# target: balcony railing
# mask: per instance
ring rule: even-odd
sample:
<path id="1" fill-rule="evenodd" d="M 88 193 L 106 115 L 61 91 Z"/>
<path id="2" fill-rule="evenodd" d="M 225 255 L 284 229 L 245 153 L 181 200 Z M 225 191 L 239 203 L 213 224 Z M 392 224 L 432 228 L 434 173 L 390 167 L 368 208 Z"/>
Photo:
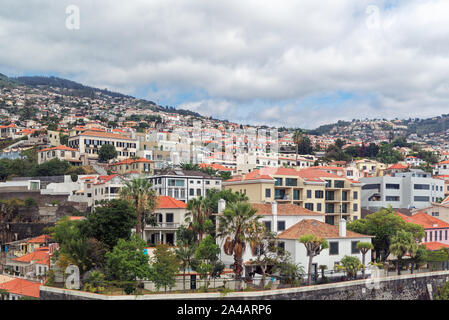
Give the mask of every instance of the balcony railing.
<path id="1" fill-rule="evenodd" d="M 148 225 L 144 228 L 147 229 L 161 229 L 159 228 L 168 229 L 177 229 L 180 225 L 180 223 L 168 222 L 159 222 L 154 226 Z"/>

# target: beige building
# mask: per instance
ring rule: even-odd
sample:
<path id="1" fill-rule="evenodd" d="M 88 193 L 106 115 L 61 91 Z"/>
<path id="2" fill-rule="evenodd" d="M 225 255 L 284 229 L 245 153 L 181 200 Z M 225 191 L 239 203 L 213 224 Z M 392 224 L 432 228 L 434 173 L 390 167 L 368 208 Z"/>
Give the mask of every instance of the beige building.
<path id="1" fill-rule="evenodd" d="M 46 148 L 38 151 L 38 164 L 41 164 L 45 162 L 56 158 L 60 160 L 64 160 L 68 161 L 71 165 L 80 165 L 83 163 L 80 159 L 80 152 L 76 149 L 68 147 L 63 145 L 60 145 L 56 147 Z"/>
<path id="2" fill-rule="evenodd" d="M 357 160 L 356 159 L 355 164 L 360 173 L 365 177 L 373 177 L 382 176 L 384 175 L 384 171 L 387 169 L 387 165 L 378 161 L 370 159 L 363 159 L 361 160 Z"/>
<path id="3" fill-rule="evenodd" d="M 88 158 L 94 159 L 98 159 L 98 153 L 102 145 L 109 144 L 113 145 L 118 152 L 117 159 L 122 160 L 136 156 L 136 140 L 135 140 L 123 135 L 107 132 L 87 130 L 75 136 L 69 137 L 69 146 L 73 148 L 78 148 L 81 154 L 86 154 Z"/>
<path id="4" fill-rule="evenodd" d="M 295 204 L 312 211 L 325 214 L 325 222 L 334 225 L 338 223 L 340 216 L 348 220 L 353 220 L 360 219 L 361 211 L 361 185 L 358 181 L 354 181 L 319 169 L 304 169 L 300 170 L 291 168 L 273 168 L 268 167 L 256 170 L 249 173 L 223 182 L 224 189 L 230 189 L 236 192 L 240 192 L 246 195 L 251 203 L 259 203 L 276 202 L 280 204 L 287 203 Z"/>
<path id="5" fill-rule="evenodd" d="M 48 143 L 49 141 L 50 146 L 58 146 L 61 144 L 60 141 L 60 132 L 58 131 L 54 131 L 48 130 L 47 133 Z"/>
<path id="6" fill-rule="evenodd" d="M 132 173 L 150 175 L 154 175 L 154 162 L 150 160 L 143 158 L 139 158 L 137 159 L 127 159 L 109 164 L 109 168 L 116 173 L 121 174 L 128 174 Z"/>

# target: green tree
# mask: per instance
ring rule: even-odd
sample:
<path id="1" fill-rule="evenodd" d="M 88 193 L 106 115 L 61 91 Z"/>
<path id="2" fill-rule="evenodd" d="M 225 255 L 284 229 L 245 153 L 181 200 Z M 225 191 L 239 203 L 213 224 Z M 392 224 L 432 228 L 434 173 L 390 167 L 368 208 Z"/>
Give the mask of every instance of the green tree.
<path id="1" fill-rule="evenodd" d="M 133 206 L 136 211 L 137 217 L 136 233 L 141 237 L 143 236 L 143 229 L 146 224 L 155 225 L 156 223 L 155 217 L 153 214 L 154 210 L 157 206 L 157 196 L 155 190 L 151 189 L 152 185 L 147 179 L 139 178 L 130 181 L 126 181 L 124 185 L 120 191 L 120 197 L 125 200 L 129 201 Z"/>
<path id="2" fill-rule="evenodd" d="M 380 259 L 381 261 L 385 262 L 389 255 L 390 251 L 391 238 L 396 234 L 398 230 L 405 230 L 411 232 L 416 241 L 422 239 L 425 235 L 423 227 L 415 224 L 405 222 L 399 215 L 395 214 L 391 206 L 387 208 L 384 208 L 372 214 L 368 215 L 363 219 L 354 220 L 347 225 L 348 230 L 362 234 L 375 236 L 372 241 L 376 255 L 376 259 Z"/>
<path id="3" fill-rule="evenodd" d="M 220 247 L 214 242 L 216 241 L 209 235 L 202 240 L 195 252 L 195 258 L 196 262 L 194 265 L 194 269 L 200 274 L 200 278 L 206 281 L 205 286 L 206 291 L 207 289 L 211 278 L 217 276 L 217 269 L 220 269 L 222 265 L 218 260 L 218 256 L 220 253 Z M 219 270 L 218 273 L 222 273 Z"/>
<path id="4" fill-rule="evenodd" d="M 233 268 L 237 280 L 240 280 L 243 270 L 243 262 L 242 258 L 246 248 L 246 244 L 250 236 L 250 228 L 252 221 L 260 219 L 262 217 L 257 215 L 257 210 L 251 207 L 250 203 L 244 202 L 229 203 L 222 214 L 218 216 L 218 236 L 225 240 L 224 248 L 225 254 L 234 256 L 234 263 Z"/>
<path id="5" fill-rule="evenodd" d="M 160 244 L 156 246 L 154 252 L 154 256 L 151 261 L 151 265 L 149 273 L 149 279 L 154 282 L 157 289 L 164 287 L 165 291 L 167 290 L 167 285 L 170 289 L 175 285 L 176 277 L 179 271 L 179 267 L 180 265 L 176 255 L 172 248 L 166 244 Z"/>
<path id="6" fill-rule="evenodd" d="M 303 244 L 304 244 L 305 247 L 309 258 L 308 267 L 308 272 L 307 285 L 311 285 L 312 268 L 313 258 L 321 253 L 322 250 L 326 249 L 330 246 L 329 245 L 326 239 L 313 235 L 309 234 L 305 234 L 299 238 L 299 242 Z"/>
<path id="7" fill-rule="evenodd" d="M 206 199 L 202 197 L 190 199 L 187 205 L 187 212 L 185 215 L 185 222 L 187 222 L 189 226 L 197 235 L 197 240 L 199 245 L 205 234 L 212 232 L 213 228 L 214 228 L 212 220 L 210 218 L 212 212 L 211 208 L 208 204 Z"/>
<path id="8" fill-rule="evenodd" d="M 392 238 L 390 248 L 390 252 L 397 256 L 397 270 L 399 276 L 400 274 L 402 260 L 402 257 L 408 253 L 409 251 L 414 249 L 414 245 L 416 245 L 415 239 L 413 238 L 413 234 L 404 230 L 398 230 L 396 234 Z"/>
<path id="9" fill-rule="evenodd" d="M 175 250 L 176 255 L 178 259 L 181 263 L 181 267 L 183 271 L 183 289 L 185 292 L 186 286 L 185 288 L 186 278 L 186 269 L 192 266 L 192 262 L 195 256 L 196 248 L 196 246 L 194 242 L 190 242 L 185 240 L 183 241 L 177 241 L 177 247 Z"/>
<path id="10" fill-rule="evenodd" d="M 437 292 L 437 294 L 435 298 L 437 300 L 449 300 L 449 282 L 445 282 L 442 286 L 438 287 Z"/>
<path id="11" fill-rule="evenodd" d="M 367 252 L 374 249 L 374 247 L 371 242 L 358 242 L 356 246 L 356 247 L 362 254 L 362 266 L 363 264 L 362 270 L 363 278 L 365 278 L 365 257 Z"/>
<path id="12" fill-rule="evenodd" d="M 340 263 L 342 269 L 346 271 L 348 279 L 355 279 L 357 275 L 357 271 L 361 268 L 362 268 L 362 265 L 360 261 L 357 257 L 345 255 L 341 260 Z"/>
<path id="13" fill-rule="evenodd" d="M 138 279 L 146 279 L 149 275 L 149 261 L 148 257 L 143 251 L 146 244 L 144 240 L 133 234 L 129 240 L 120 239 L 111 252 L 106 253 L 106 274 L 109 280 L 116 280 L 124 282 L 130 282 L 135 281 Z"/>
<path id="14" fill-rule="evenodd" d="M 85 229 L 85 233 L 103 243 L 111 250 L 117 243 L 119 239 L 123 239 L 128 240 L 131 235 L 131 230 L 136 224 L 137 220 L 134 208 L 126 201 L 115 199 L 106 203 L 102 206 L 96 207 L 94 211 L 90 213 L 87 220 L 83 225 Z"/>
<path id="15" fill-rule="evenodd" d="M 295 143 L 296 149 L 296 160 L 295 164 L 297 165 L 298 161 L 299 148 L 299 144 L 301 143 L 303 139 L 303 135 L 301 130 L 295 130 L 294 134 L 293 135 L 293 142 Z"/>
<path id="16" fill-rule="evenodd" d="M 106 145 L 102 145 L 98 152 L 99 160 L 102 162 L 106 162 L 117 157 L 118 154 L 116 150 L 115 146 L 114 146 L 110 144 L 104 144 Z"/>

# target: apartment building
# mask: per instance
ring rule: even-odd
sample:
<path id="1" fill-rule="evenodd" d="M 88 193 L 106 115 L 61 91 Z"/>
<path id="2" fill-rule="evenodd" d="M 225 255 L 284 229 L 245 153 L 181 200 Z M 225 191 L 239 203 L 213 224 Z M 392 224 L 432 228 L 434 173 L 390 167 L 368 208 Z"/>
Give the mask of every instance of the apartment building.
<path id="1" fill-rule="evenodd" d="M 363 159 L 361 160 L 356 160 L 355 163 L 356 168 L 359 170 L 364 177 L 377 176 L 383 176 L 384 174 L 385 169 L 387 169 L 387 165 L 384 164 L 375 160 L 367 159 Z"/>
<path id="2" fill-rule="evenodd" d="M 381 177 L 361 178 L 362 185 L 362 207 L 368 209 L 377 210 L 383 207 L 390 205 L 394 208 L 424 208 L 431 205 L 431 203 L 444 198 L 444 181 L 440 179 L 435 179 L 428 173 L 418 169 L 412 169 L 407 172 L 397 172 Z"/>
<path id="3" fill-rule="evenodd" d="M 187 202 L 191 199 L 202 196 L 202 197 L 206 196 L 211 189 L 221 190 L 222 186 L 222 182 L 219 177 L 211 176 L 200 171 L 180 170 L 182 169 L 176 170 L 171 169 L 159 174 L 148 178 L 159 195 L 172 197 L 183 202 Z"/>
<path id="4" fill-rule="evenodd" d="M 433 173 L 434 175 L 445 176 L 449 176 L 449 160 L 445 160 L 434 165 Z"/>
<path id="5" fill-rule="evenodd" d="M 0 126 L 0 138 L 15 138 L 15 137 L 17 133 L 20 129 L 14 124 L 9 124 L 11 125 L 4 126 Z"/>
<path id="6" fill-rule="evenodd" d="M 62 161 L 63 160 L 68 161 L 72 165 L 81 165 L 82 163 L 79 150 L 62 145 L 57 146 L 49 148 L 45 148 L 38 151 L 38 163 L 41 164 L 45 162 L 56 158 Z"/>
<path id="7" fill-rule="evenodd" d="M 137 150 L 137 141 L 126 136 L 118 134 L 107 132 L 87 130 L 69 138 L 69 147 L 79 149 L 81 154 L 86 154 L 88 158 L 98 159 L 98 153 L 101 147 L 106 144 L 112 144 L 116 149 L 118 154 L 117 157 L 118 160 L 124 160 L 130 157 L 135 157 Z"/>
<path id="8" fill-rule="evenodd" d="M 268 167 L 255 170 L 245 175 L 236 176 L 229 180 L 223 182 L 224 188 L 245 194 L 251 203 L 264 203 L 276 201 L 279 203 L 289 203 L 298 205 L 311 211 L 325 214 L 325 222 L 334 225 L 342 217 L 346 219 L 355 220 L 360 218 L 361 210 L 361 203 L 360 199 L 361 191 L 361 184 L 357 181 L 351 180 L 344 177 L 335 175 L 324 170 L 311 168 L 307 169 L 279 168 Z"/>

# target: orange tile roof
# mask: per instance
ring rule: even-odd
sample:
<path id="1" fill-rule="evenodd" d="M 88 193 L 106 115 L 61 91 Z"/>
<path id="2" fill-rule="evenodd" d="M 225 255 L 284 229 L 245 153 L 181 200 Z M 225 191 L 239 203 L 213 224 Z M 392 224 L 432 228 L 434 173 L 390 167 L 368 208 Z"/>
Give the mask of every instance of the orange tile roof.
<path id="1" fill-rule="evenodd" d="M 443 164 L 449 164 L 449 160 L 447 160 L 437 163 L 438 165 Z"/>
<path id="2" fill-rule="evenodd" d="M 315 212 L 299 206 L 295 204 L 289 204 L 277 203 L 277 215 L 290 215 L 313 216 L 323 216 L 323 214 Z M 268 203 L 251 203 L 251 206 L 258 211 L 257 214 L 262 215 L 272 215 L 272 204 Z"/>
<path id="3" fill-rule="evenodd" d="M 438 250 L 442 248 L 449 248 L 449 245 L 438 242 L 425 242 L 427 243 L 423 243 L 426 247 L 427 250 L 434 251 Z"/>
<path id="4" fill-rule="evenodd" d="M 208 164 L 202 163 L 198 165 L 201 168 L 205 168 L 209 167 L 215 170 L 224 171 L 232 171 L 232 169 L 226 167 L 220 164 Z"/>
<path id="5" fill-rule="evenodd" d="M 398 169 L 408 169 L 408 166 L 405 166 L 399 163 L 397 163 L 387 168 L 387 170 Z"/>
<path id="6" fill-rule="evenodd" d="M 187 204 L 181 201 L 169 196 L 158 196 L 157 201 L 157 209 L 168 209 L 183 208 L 183 209 L 187 208 Z"/>
<path id="7" fill-rule="evenodd" d="M 449 228 L 449 223 L 447 223 L 441 220 L 423 212 L 419 212 L 411 216 L 407 216 L 398 212 L 397 213 L 405 222 L 418 224 L 423 226 L 425 230 L 426 229 L 445 228 Z"/>
<path id="8" fill-rule="evenodd" d="M 128 159 L 127 159 L 120 161 L 109 164 L 109 166 L 115 166 L 119 165 L 126 164 L 141 163 L 152 163 L 154 162 L 145 158 L 131 159 L 132 158 Z"/>
<path id="9" fill-rule="evenodd" d="M 339 227 L 322 222 L 315 219 L 306 219 L 297 223 L 281 233 L 277 237 L 281 239 L 292 239 L 297 240 L 301 235 L 311 234 L 319 237 L 328 238 L 344 238 L 339 236 Z M 370 238 L 372 236 L 364 235 L 347 230 L 345 238 Z"/>
<path id="10" fill-rule="evenodd" d="M 0 284 L 0 289 L 3 289 L 10 293 L 30 297 L 39 298 L 40 296 L 40 289 L 41 283 L 37 282 L 33 282 L 28 280 L 20 279 L 16 279 Z"/>
<path id="11" fill-rule="evenodd" d="M 32 261 L 36 261 L 36 263 L 40 262 L 40 264 L 44 264 L 48 265 L 49 263 L 49 252 L 47 247 L 47 250 L 36 250 L 30 253 L 24 255 L 17 258 L 13 259 L 13 261 L 25 263 L 31 263 Z"/>
<path id="12" fill-rule="evenodd" d="M 29 243 L 45 243 L 52 238 L 48 235 L 40 235 L 40 236 L 33 238 L 27 241 Z"/>
<path id="13" fill-rule="evenodd" d="M 86 136 L 101 137 L 115 139 L 130 140 L 134 141 L 134 140 L 126 136 L 125 136 L 118 134 L 107 132 L 99 132 L 88 130 L 79 134 L 79 136 Z"/>
<path id="14" fill-rule="evenodd" d="M 60 145 L 55 147 L 50 148 L 46 148 L 39 151 L 37 152 L 42 152 L 54 150 L 71 151 L 77 151 L 79 150 L 68 147 L 64 145 Z"/>
<path id="15" fill-rule="evenodd" d="M 103 176 L 99 176 L 97 180 L 97 183 L 95 183 L 96 185 L 105 183 L 109 181 L 115 177 L 119 175 L 116 174 L 111 174 L 113 175 Z"/>

